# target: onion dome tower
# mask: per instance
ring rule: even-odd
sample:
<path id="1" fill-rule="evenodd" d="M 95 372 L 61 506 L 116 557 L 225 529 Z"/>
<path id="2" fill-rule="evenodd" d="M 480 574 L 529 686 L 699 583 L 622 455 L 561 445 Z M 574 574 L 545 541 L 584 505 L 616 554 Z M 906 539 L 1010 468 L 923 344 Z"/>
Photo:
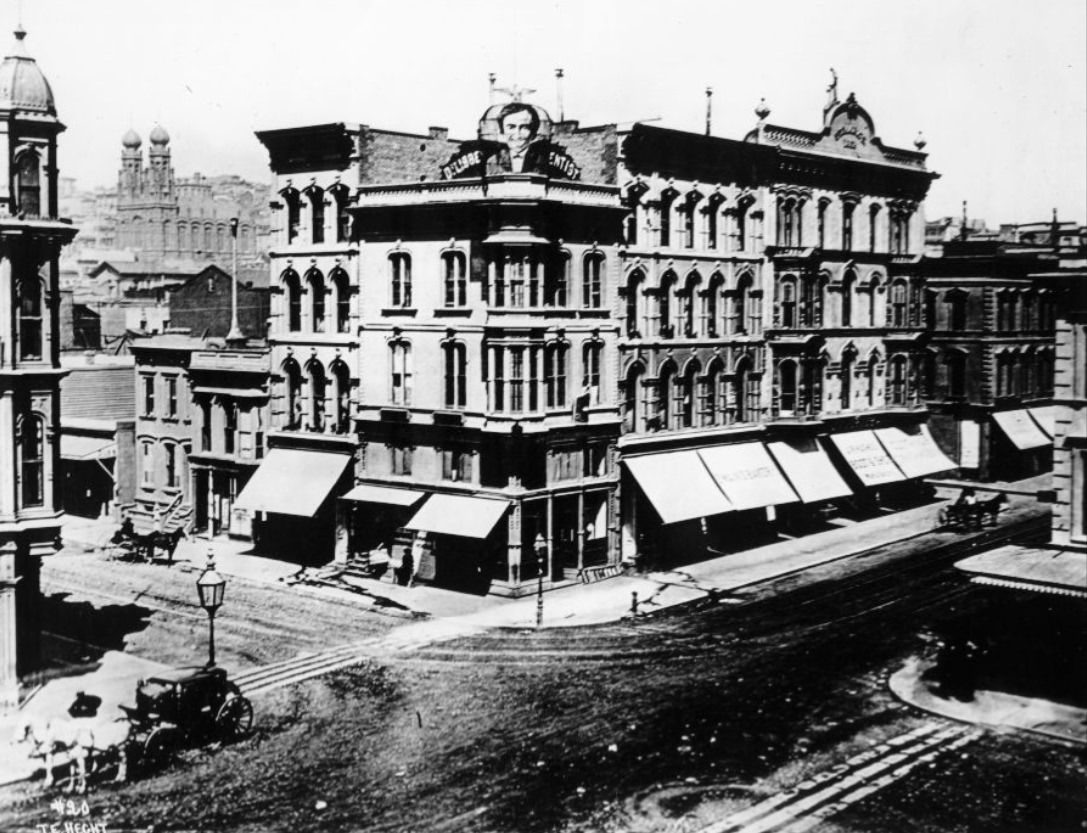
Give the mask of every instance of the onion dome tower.
<path id="1" fill-rule="evenodd" d="M 52 88 L 24 45 L 26 33 L 20 25 L 15 31 L 15 44 L 0 64 L 0 251 L 0 714 L 17 704 L 19 677 L 37 665 L 40 624 L 39 558 L 58 548 L 62 513 L 59 435 L 59 319 L 58 262 L 61 248 L 75 236 L 75 228 L 57 218 L 57 137 L 65 128 L 58 119 Z"/>

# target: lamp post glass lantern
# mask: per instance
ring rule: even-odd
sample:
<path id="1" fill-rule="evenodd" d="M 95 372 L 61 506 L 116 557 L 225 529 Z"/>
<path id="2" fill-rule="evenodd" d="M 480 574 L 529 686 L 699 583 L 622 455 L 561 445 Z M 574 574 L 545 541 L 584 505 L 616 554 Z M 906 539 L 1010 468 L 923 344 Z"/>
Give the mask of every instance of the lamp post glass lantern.
<path id="1" fill-rule="evenodd" d="M 209 619 L 209 654 L 208 667 L 215 667 L 214 618 L 216 612 L 223 602 L 226 581 L 214 568 L 214 559 L 209 555 L 207 566 L 196 582 L 199 599 L 201 607 L 207 611 Z"/>

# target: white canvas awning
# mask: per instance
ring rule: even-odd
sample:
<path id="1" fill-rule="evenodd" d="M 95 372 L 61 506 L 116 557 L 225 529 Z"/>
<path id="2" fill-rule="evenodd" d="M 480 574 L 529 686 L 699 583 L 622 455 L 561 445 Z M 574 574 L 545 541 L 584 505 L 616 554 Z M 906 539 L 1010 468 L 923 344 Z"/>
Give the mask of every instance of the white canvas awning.
<path id="1" fill-rule="evenodd" d="M 816 439 L 805 442 L 776 442 L 768 444 L 768 449 L 803 502 L 808 503 L 851 495 L 852 491 L 845 482 L 826 453 Z"/>
<path id="2" fill-rule="evenodd" d="M 830 439 L 841 453 L 846 462 L 865 486 L 874 486 L 892 482 L 904 481 L 906 477 L 898 467 L 881 444 L 872 429 L 831 435 Z"/>
<path id="3" fill-rule="evenodd" d="M 920 477 L 957 468 L 956 464 L 941 451 L 932 437 L 927 426 L 921 425 L 909 430 L 895 427 L 876 429 L 876 435 L 894 461 L 906 476 L 910 478 Z"/>
<path id="4" fill-rule="evenodd" d="M 794 502 L 800 500 L 782 474 L 762 443 L 752 442 L 710 447 L 698 452 L 715 481 L 737 510 L 759 508 Z"/>
<path id="5" fill-rule="evenodd" d="M 696 451 L 679 451 L 628 458 L 623 461 L 665 524 L 731 512 L 733 507 L 711 476 Z"/>
<path id="6" fill-rule="evenodd" d="M 1018 450 L 1028 450 L 1052 445 L 1052 441 L 1031 417 L 1025 409 L 1017 409 L 1008 411 L 997 412 L 992 415 L 994 421 Z"/>
<path id="7" fill-rule="evenodd" d="M 237 508 L 307 517 L 312 517 L 331 492 L 351 460 L 352 455 L 293 449 L 272 449 L 250 479 L 235 502 Z"/>

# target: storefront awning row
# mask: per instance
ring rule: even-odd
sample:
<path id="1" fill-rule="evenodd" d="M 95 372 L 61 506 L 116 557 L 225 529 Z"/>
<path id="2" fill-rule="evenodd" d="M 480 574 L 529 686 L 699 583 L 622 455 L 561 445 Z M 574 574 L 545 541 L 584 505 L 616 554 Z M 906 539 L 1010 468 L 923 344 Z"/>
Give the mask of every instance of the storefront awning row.
<path id="1" fill-rule="evenodd" d="M 510 504 L 505 500 L 433 493 L 405 526 L 410 529 L 426 532 L 480 539 L 486 538 L 504 516 Z"/>
<path id="2" fill-rule="evenodd" d="M 940 450 L 931 435 L 927 426 L 921 425 L 906 429 L 895 427 L 876 429 L 875 434 L 895 463 L 907 478 L 916 478 L 954 469 L 958 466 Z"/>
<path id="3" fill-rule="evenodd" d="M 796 502 L 799 498 L 785 479 L 762 443 L 753 442 L 711 447 L 698 452 L 710 473 L 736 510 L 745 510 Z"/>
<path id="4" fill-rule="evenodd" d="M 817 440 L 813 439 L 805 442 L 774 442 L 767 445 L 769 450 L 803 503 L 809 503 L 852 495 L 852 491 L 845 482 L 824 450 Z"/>
<path id="5" fill-rule="evenodd" d="M 689 450 L 624 459 L 628 469 L 665 524 L 673 523 L 731 511 L 733 507 L 712 478 L 697 451 Z"/>
<path id="6" fill-rule="evenodd" d="M 906 480 L 906 476 L 891 458 L 872 429 L 831 435 L 830 438 L 850 467 L 865 486 L 874 486 Z"/>
<path id="7" fill-rule="evenodd" d="M 352 459 L 350 454 L 291 449 L 272 449 L 235 501 L 235 507 L 258 511 L 271 512 L 302 517 L 313 517 L 334 488 Z"/>
<path id="8" fill-rule="evenodd" d="M 1051 439 L 1055 436 L 1055 420 L 1056 410 L 1055 406 L 1044 406 L 1042 407 L 1034 407 L 1027 409 L 1030 415 Z"/>
<path id="9" fill-rule="evenodd" d="M 1008 438 L 1019 450 L 1028 450 L 1051 445 L 1053 440 L 1045 434 L 1035 421 L 1025 409 L 1019 409 L 994 413 L 992 418 Z"/>

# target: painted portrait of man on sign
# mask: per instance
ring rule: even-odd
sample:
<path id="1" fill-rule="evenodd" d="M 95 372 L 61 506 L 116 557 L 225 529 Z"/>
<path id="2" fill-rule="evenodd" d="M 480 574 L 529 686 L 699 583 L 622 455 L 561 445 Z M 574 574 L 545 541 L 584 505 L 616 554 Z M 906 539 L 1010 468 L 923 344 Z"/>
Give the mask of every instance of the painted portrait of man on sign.
<path id="1" fill-rule="evenodd" d="M 551 142 L 551 121 L 546 111 L 536 105 L 516 100 L 501 105 L 494 105 L 486 111 L 480 121 L 478 140 L 462 144 L 457 152 L 441 170 L 442 179 L 497 176 L 507 174 L 540 174 L 553 178 L 580 179 L 580 169 L 563 147 Z"/>

